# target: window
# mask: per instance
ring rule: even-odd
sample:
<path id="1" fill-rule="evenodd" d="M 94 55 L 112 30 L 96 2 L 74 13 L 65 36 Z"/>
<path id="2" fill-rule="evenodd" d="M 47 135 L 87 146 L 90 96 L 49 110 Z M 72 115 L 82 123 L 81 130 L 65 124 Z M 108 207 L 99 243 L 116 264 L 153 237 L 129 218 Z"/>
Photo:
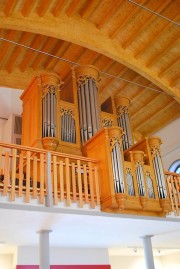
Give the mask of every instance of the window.
<path id="1" fill-rule="evenodd" d="M 172 172 L 179 173 L 180 175 L 180 160 L 177 160 L 173 162 L 169 168 L 169 171 Z"/>

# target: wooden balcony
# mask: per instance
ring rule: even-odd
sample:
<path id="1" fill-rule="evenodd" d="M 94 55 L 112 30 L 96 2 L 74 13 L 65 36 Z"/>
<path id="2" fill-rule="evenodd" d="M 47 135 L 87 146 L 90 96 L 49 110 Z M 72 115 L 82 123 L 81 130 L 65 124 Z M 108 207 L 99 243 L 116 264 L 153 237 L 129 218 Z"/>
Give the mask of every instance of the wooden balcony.
<path id="1" fill-rule="evenodd" d="M 0 143 L 0 190 L 1 196 L 5 196 L 12 202 L 21 197 L 23 198 L 23 202 L 30 203 L 35 199 L 39 205 L 52 206 L 58 206 L 61 202 L 66 206 L 70 206 L 76 202 L 81 209 L 86 203 L 93 209 L 100 204 L 99 187 L 98 182 L 98 164 L 96 160 L 71 155 L 57 153 L 35 148 L 15 145 L 6 144 Z"/>
<path id="2" fill-rule="evenodd" d="M 78 156 L 18 145 L 0 143 L 0 201 L 6 198 L 6 202 L 11 203 L 17 203 L 21 198 L 21 203 L 30 204 L 35 201 L 36 205 L 50 207 L 72 207 L 76 204 L 76 207 L 83 208 L 86 204 L 90 210 L 95 208 L 99 210 L 100 205 L 102 211 L 121 214 L 131 214 L 155 216 L 164 216 L 171 212 L 178 216 L 180 212 L 180 175 L 167 172 L 165 174 L 167 193 L 166 197 L 161 197 L 154 175 L 153 168 L 146 155 L 141 151 L 137 151 L 136 146 L 122 154 L 123 172 L 123 187 L 121 190 L 114 175 L 112 148 L 109 143 L 120 131 L 120 127 L 114 127 L 110 128 L 105 128 L 100 131 L 83 146 L 83 153 L 87 157 Z M 139 174 L 141 171 L 137 169 L 137 160 L 140 164 L 140 158 L 145 158 L 142 168 L 144 180 L 144 186 L 139 180 Z"/>

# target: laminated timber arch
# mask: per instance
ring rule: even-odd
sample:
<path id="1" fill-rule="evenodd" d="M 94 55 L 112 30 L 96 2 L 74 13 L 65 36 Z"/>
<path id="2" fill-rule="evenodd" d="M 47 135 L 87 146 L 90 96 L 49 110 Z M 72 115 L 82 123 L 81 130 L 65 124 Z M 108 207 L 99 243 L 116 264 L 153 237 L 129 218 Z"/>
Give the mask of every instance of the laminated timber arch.
<path id="1" fill-rule="evenodd" d="M 100 30 L 92 23 L 86 20 L 76 17 L 70 17 L 63 13 L 60 17 L 54 19 L 53 15 L 49 14 L 45 17 L 41 17 L 36 14 L 34 14 L 29 17 L 25 17 L 20 14 L 15 14 L 12 16 L 0 17 L 0 22 L 1 28 L 29 32 L 43 35 L 53 37 L 67 41 L 84 47 L 102 54 L 128 67 L 141 75 L 146 78 L 166 92 L 169 95 L 175 98 L 180 103 L 180 94 L 178 89 L 174 87 L 171 87 L 169 82 L 163 78 L 158 76 L 155 72 L 145 66 L 145 64 L 141 61 L 136 59 L 131 52 L 124 49 L 119 45 L 117 39 L 112 39 L 106 34 L 101 30 Z M 0 82 L 2 86 L 4 80 L 5 86 L 11 86 L 8 83 L 8 75 L 12 80 L 14 75 L 19 82 L 22 78 L 22 74 L 18 69 L 12 76 L 3 71 L 0 72 Z M 25 74 L 23 73 L 24 78 L 23 79 L 27 81 L 29 78 L 30 73 L 26 70 Z M 23 87 L 23 80 L 21 83 Z"/>

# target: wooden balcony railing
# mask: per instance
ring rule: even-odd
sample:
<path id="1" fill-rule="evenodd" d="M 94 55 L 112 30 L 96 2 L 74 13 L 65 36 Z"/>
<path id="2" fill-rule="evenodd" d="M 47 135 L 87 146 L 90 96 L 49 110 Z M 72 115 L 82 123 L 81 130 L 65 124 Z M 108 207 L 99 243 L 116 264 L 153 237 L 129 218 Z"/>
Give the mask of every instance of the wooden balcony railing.
<path id="1" fill-rule="evenodd" d="M 169 196 L 171 201 L 172 207 L 172 209 L 175 215 L 180 216 L 180 174 L 173 173 L 169 172 L 165 172 L 165 176 L 167 181 Z"/>
<path id="2" fill-rule="evenodd" d="M 84 204 L 90 204 L 91 208 L 95 208 L 95 205 L 100 205 L 98 174 L 98 165 L 97 161 L 89 158 L 83 158 L 83 157 L 46 151 L 46 150 L 16 145 L 0 143 L 0 192 L 2 196 L 8 196 L 11 202 L 12 201 L 19 197 L 24 197 L 24 202 L 28 203 L 33 199 L 37 199 L 38 203 L 48 206 L 53 205 L 57 205 L 61 202 L 66 201 L 66 205 L 69 206 L 73 203 L 79 203 L 79 207 L 83 207 Z"/>

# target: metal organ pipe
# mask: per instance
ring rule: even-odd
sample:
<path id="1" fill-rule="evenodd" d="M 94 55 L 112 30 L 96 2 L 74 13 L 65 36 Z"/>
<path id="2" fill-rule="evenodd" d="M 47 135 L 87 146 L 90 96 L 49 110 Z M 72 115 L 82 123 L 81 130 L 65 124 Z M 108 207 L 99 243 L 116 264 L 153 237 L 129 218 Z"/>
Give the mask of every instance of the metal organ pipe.
<path id="1" fill-rule="evenodd" d="M 124 188 L 124 177 L 123 168 L 121 152 L 119 141 L 118 143 L 117 141 L 112 149 L 111 153 L 112 167 L 114 182 L 114 186 L 116 194 L 117 193 L 124 193 L 125 189 Z"/>
<path id="2" fill-rule="evenodd" d="M 164 174 L 162 162 L 160 154 L 160 144 L 162 143 L 160 138 L 156 137 L 151 137 L 153 138 L 149 138 L 149 140 L 148 140 L 151 152 L 153 165 L 154 167 L 155 174 L 157 185 L 159 198 L 167 198 L 167 192 L 166 187 Z"/>
<path id="3" fill-rule="evenodd" d="M 75 126 L 75 119 L 73 117 L 73 111 L 70 109 L 65 109 L 61 108 L 61 140 L 65 142 L 76 143 L 76 138 L 75 131 L 76 133 Z"/>
<path id="4" fill-rule="evenodd" d="M 126 150 L 132 146 L 133 142 L 131 129 L 130 122 L 129 113 L 128 108 L 130 104 L 130 100 L 129 99 L 125 97 L 121 97 L 117 96 L 115 99 L 115 103 L 116 107 L 117 115 L 118 126 L 122 128 L 125 133 L 123 136 L 123 150 Z"/>
<path id="5" fill-rule="evenodd" d="M 153 164 L 155 172 L 156 180 L 157 181 L 158 193 L 160 198 L 166 198 L 167 196 L 167 192 L 166 188 L 164 175 L 161 159 L 158 152 L 157 152 L 155 156 L 154 155 Z"/>
<path id="6" fill-rule="evenodd" d="M 99 72 L 98 69 L 93 66 L 79 66 L 75 68 L 76 78 L 77 76 L 78 93 L 79 115 L 80 122 L 81 138 L 82 144 L 84 143 L 92 137 L 100 128 L 100 110 L 98 98 L 98 89 L 96 83 L 99 76 Z"/>
<path id="7" fill-rule="evenodd" d="M 43 134 L 42 132 L 42 137 L 55 137 L 56 135 L 56 94 L 53 92 L 47 92 L 43 97 L 42 100 L 42 122 L 43 128 L 42 127 Z M 48 89 L 46 90 L 48 91 Z"/>

